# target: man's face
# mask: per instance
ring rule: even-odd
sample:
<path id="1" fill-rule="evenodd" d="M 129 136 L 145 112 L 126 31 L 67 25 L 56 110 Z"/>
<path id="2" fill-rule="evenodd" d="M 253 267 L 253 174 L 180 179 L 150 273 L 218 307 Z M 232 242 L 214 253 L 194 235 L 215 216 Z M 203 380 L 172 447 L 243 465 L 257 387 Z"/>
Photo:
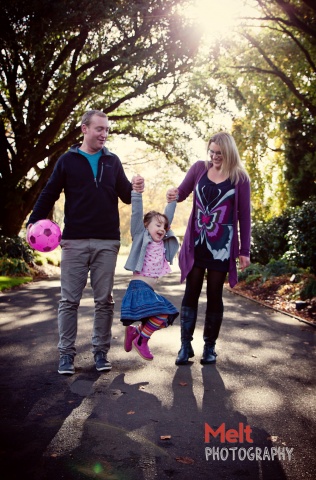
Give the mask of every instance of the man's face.
<path id="1" fill-rule="evenodd" d="M 89 125 L 82 124 L 81 128 L 84 135 L 84 143 L 87 150 L 91 153 L 95 153 L 102 149 L 107 139 L 109 132 L 109 122 L 107 118 L 98 116 L 99 115 L 93 115 Z"/>

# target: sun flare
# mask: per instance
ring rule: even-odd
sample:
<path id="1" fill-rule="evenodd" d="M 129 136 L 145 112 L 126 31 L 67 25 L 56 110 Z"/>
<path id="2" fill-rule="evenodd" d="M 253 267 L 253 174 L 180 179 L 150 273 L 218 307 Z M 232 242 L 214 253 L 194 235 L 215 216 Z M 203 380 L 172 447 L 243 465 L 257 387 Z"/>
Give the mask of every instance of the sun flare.
<path id="1" fill-rule="evenodd" d="M 214 38 L 228 34 L 241 22 L 241 18 L 255 11 L 248 5 L 246 5 L 244 0 L 196 0 L 181 13 L 187 18 L 191 19 L 197 23 L 199 27 L 204 31 L 207 37 Z"/>

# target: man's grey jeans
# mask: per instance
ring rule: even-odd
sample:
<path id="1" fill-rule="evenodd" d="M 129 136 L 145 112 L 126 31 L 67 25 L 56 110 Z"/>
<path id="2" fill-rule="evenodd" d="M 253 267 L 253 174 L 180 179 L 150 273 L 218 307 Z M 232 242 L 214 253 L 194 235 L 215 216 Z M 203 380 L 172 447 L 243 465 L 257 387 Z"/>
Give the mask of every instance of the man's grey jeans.
<path id="1" fill-rule="evenodd" d="M 95 306 L 92 339 L 92 352 L 102 351 L 106 354 L 110 347 L 114 308 L 114 302 L 112 293 L 116 263 L 121 241 L 115 240 L 87 239 L 79 240 L 61 240 L 62 249 L 61 262 L 61 298 L 59 303 L 58 316 L 59 341 L 58 346 L 60 355 L 71 354 L 73 357 L 76 353 L 75 343 L 77 334 L 78 310 L 83 291 L 86 285 L 89 271 Z"/>

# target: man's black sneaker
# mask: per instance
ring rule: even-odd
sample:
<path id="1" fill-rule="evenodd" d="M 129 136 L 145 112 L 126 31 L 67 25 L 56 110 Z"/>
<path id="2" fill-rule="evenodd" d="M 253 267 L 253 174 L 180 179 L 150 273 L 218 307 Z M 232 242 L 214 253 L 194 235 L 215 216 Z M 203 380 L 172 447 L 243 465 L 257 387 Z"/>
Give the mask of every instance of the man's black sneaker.
<path id="1" fill-rule="evenodd" d="M 64 374 L 73 375 L 75 372 L 74 364 L 74 360 L 72 356 L 65 354 L 67 355 L 62 355 L 60 358 L 58 372 L 60 374 Z"/>
<path id="2" fill-rule="evenodd" d="M 111 364 L 107 359 L 107 357 L 105 353 L 101 351 L 98 351 L 94 356 L 95 363 L 97 371 L 104 371 L 113 369 Z"/>

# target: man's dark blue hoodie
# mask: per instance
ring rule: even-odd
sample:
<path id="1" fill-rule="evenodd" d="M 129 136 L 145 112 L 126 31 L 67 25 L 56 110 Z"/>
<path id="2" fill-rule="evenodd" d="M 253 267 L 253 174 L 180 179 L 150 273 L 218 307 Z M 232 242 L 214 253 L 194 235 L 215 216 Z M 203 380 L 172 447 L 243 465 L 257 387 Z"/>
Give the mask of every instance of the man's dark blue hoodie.
<path id="1" fill-rule="evenodd" d="M 28 220 L 27 225 L 46 218 L 63 190 L 65 195 L 64 222 L 63 239 L 83 239 L 90 238 L 120 240 L 118 201 L 119 197 L 125 204 L 130 204 L 132 187 L 131 183 L 127 178 L 119 158 L 104 146 L 99 160 L 97 177 L 95 178 L 88 160 L 78 152 L 79 144 L 71 147 L 69 151 L 59 158 L 52 174 L 40 195 Z"/>

